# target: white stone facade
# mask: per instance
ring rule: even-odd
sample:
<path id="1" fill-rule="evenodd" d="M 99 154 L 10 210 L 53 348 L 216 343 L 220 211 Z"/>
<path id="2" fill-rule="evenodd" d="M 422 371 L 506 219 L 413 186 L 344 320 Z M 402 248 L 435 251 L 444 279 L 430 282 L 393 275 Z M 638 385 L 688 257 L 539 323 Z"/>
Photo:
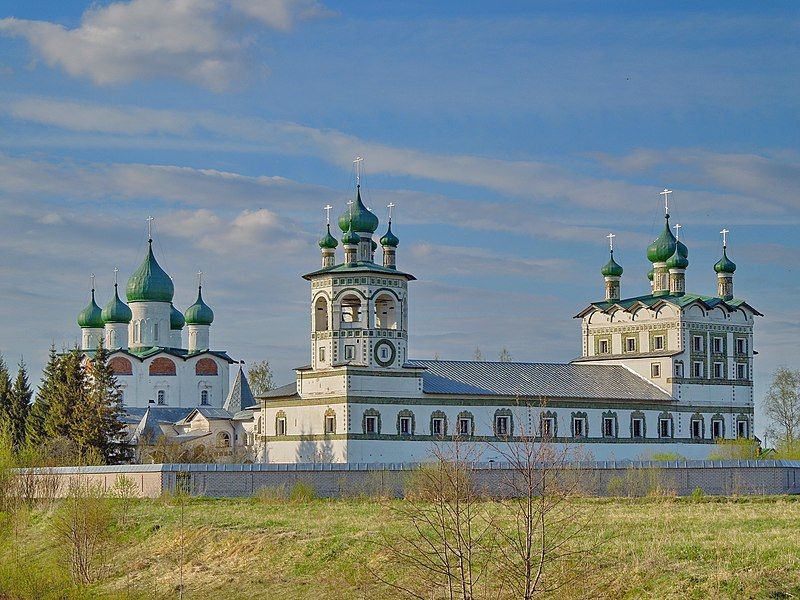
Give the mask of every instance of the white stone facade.
<path id="1" fill-rule="evenodd" d="M 396 239 L 387 232 L 383 264 L 376 264 L 366 238 L 375 231 L 363 232 L 357 257 L 346 252 L 343 264 L 335 264 L 335 242 L 328 236 L 321 241 L 323 268 L 304 277 L 311 282 L 311 366 L 296 370 L 296 381 L 263 397 L 254 425 L 260 462 L 406 462 L 431 460 L 433 448 L 459 440 L 476 446 L 481 460 L 496 460 L 499 446 L 527 436 L 578 449 L 584 457 L 599 460 L 645 459 L 657 454 L 678 455 L 690 459 L 707 458 L 718 440 L 753 437 L 753 323 L 759 313 L 742 300 L 685 294 L 684 279 L 688 250 L 671 235 L 668 216 L 664 232 L 648 250 L 655 267 L 650 295 L 620 300 L 622 268 L 612 260 L 604 268 L 606 301 L 592 304 L 578 315 L 582 320 L 582 356 L 567 365 L 412 361 L 408 359 L 408 284 L 414 277 L 396 270 Z M 726 292 L 731 291 L 734 266 L 726 257 L 714 268 L 726 272 Z M 347 250 L 353 247 L 346 219 L 340 221 Z M 369 224 L 358 196 L 354 220 Z"/>

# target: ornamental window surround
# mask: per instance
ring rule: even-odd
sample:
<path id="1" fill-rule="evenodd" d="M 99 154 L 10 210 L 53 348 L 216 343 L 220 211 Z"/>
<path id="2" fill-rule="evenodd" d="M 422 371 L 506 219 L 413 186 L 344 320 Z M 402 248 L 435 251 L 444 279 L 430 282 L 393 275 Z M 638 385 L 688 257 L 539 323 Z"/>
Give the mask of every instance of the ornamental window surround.
<path id="1" fill-rule="evenodd" d="M 652 363 L 651 364 L 651 378 L 657 378 L 661 376 L 661 364 L 658 362 L 654 362 Z"/>
<path id="2" fill-rule="evenodd" d="M 704 439 L 704 421 L 702 415 L 696 415 L 692 417 L 690 428 L 690 432 L 693 439 Z"/>
<path id="3" fill-rule="evenodd" d="M 443 437 L 447 434 L 447 419 L 444 412 L 438 410 L 431 413 L 430 428 L 430 432 L 432 436 Z"/>
<path id="4" fill-rule="evenodd" d="M 617 418 L 615 413 L 604 413 L 602 420 L 602 434 L 604 438 L 617 438 Z"/>
<path id="5" fill-rule="evenodd" d="M 646 438 L 646 422 L 644 413 L 640 411 L 635 411 L 631 413 L 630 430 L 630 434 L 632 438 Z"/>
<path id="6" fill-rule="evenodd" d="M 712 440 L 720 439 L 724 438 L 724 420 L 721 418 L 712 418 L 711 425 L 711 430 Z"/>
<path id="7" fill-rule="evenodd" d="M 603 340 L 599 340 L 598 347 L 598 352 L 601 354 L 606 354 L 610 353 L 609 346 L 609 340 L 605 339 L 601 339 Z"/>
<path id="8" fill-rule="evenodd" d="M 747 354 L 747 338 L 736 338 L 736 348 L 737 354 L 743 355 Z"/>
<path id="9" fill-rule="evenodd" d="M 720 379 L 724 378 L 724 364 L 721 362 L 713 362 L 713 378 Z"/>
<path id="10" fill-rule="evenodd" d="M 397 431 L 399 435 L 406 436 L 414 435 L 415 429 L 415 421 L 413 412 L 405 408 L 398 413 L 397 426 Z"/>
<path id="11" fill-rule="evenodd" d="M 324 430 L 325 434 L 336 434 L 336 420 L 335 415 L 331 414 L 326 414 L 324 421 Z"/>
<path id="12" fill-rule="evenodd" d="M 660 438 L 673 438 L 673 425 L 672 418 L 668 414 L 662 413 L 659 417 L 659 425 L 658 432 Z"/>
<path id="13" fill-rule="evenodd" d="M 695 378 L 703 378 L 703 368 L 704 364 L 700 361 L 694 361 L 692 364 L 692 376 Z"/>
<path id="14" fill-rule="evenodd" d="M 468 411 L 463 411 L 457 416 L 458 430 L 458 435 L 461 437 L 470 437 L 474 435 L 474 416 Z"/>
<path id="15" fill-rule="evenodd" d="M 694 352 L 703 352 L 704 348 L 704 336 L 694 335 L 692 338 L 692 348 Z"/>
<path id="16" fill-rule="evenodd" d="M 582 415 L 573 415 L 572 420 L 572 431 L 573 437 L 578 438 L 582 438 L 586 437 L 588 433 L 587 428 L 587 417 Z"/>
<path id="17" fill-rule="evenodd" d="M 675 377 L 682 378 L 684 375 L 684 365 L 682 361 L 679 361 L 675 363 L 674 367 L 675 373 Z"/>
<path id="18" fill-rule="evenodd" d="M 748 421 L 740 418 L 737 422 L 737 438 L 744 439 L 749 438 L 749 425 Z"/>
<path id="19" fill-rule="evenodd" d="M 712 346 L 713 352 L 719 354 L 723 353 L 724 349 L 724 345 L 723 338 L 719 337 L 714 337 L 712 341 Z"/>
<path id="20" fill-rule="evenodd" d="M 662 335 L 657 335 L 653 337 L 653 349 L 656 350 L 663 350 L 664 348 L 664 336 Z"/>
<path id="21" fill-rule="evenodd" d="M 748 364 L 738 363 L 736 366 L 737 372 L 736 370 L 736 375 L 737 379 L 742 380 L 748 380 Z"/>
<path id="22" fill-rule="evenodd" d="M 494 435 L 498 437 L 509 437 L 513 435 L 513 423 L 511 411 L 508 409 L 499 409 L 495 412 L 494 419 Z"/>
<path id="23" fill-rule="evenodd" d="M 345 360 L 354 360 L 355 356 L 355 345 L 345 345 Z"/>
<path id="24" fill-rule="evenodd" d="M 281 410 L 276 413 L 275 424 L 275 436 L 285 436 L 287 433 L 287 420 L 285 412 Z"/>
<path id="25" fill-rule="evenodd" d="M 625 346 L 626 352 L 635 352 L 636 350 L 636 338 L 634 337 L 629 337 L 625 338 Z"/>

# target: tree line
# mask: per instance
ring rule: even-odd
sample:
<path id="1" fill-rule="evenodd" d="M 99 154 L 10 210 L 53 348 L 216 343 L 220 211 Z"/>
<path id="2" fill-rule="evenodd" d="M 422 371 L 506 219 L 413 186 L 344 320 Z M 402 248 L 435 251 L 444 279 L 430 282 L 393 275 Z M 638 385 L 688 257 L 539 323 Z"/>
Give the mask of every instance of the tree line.
<path id="1" fill-rule="evenodd" d="M 47 363 L 43 370 L 41 382 L 35 394 L 30 386 L 27 369 L 23 359 L 18 363 L 16 376 L 12 379 L 11 372 L 0 354 L 0 434 L 6 440 L 14 454 L 33 453 L 45 464 L 114 464 L 126 461 L 131 456 L 124 434 L 123 411 L 120 388 L 112 370 L 107 363 L 108 353 L 101 344 L 90 359 L 77 348 L 59 353 L 52 344 Z"/>

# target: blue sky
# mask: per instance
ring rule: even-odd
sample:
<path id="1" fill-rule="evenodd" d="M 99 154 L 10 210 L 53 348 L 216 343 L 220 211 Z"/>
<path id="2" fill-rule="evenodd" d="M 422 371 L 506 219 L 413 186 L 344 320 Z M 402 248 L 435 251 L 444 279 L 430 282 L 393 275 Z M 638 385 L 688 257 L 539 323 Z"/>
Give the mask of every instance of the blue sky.
<path id="1" fill-rule="evenodd" d="M 736 291 L 767 315 L 757 323 L 756 392 L 763 395 L 771 372 L 781 364 L 800 368 L 797 265 L 800 198 L 800 8 L 789 2 L 648 3 L 542 2 L 471 3 L 202 0 L 135 0 L 128 2 L 0 2 L 0 298 L 0 348 L 10 363 L 22 355 L 37 372 L 51 341 L 69 345 L 77 339 L 75 317 L 86 301 L 89 272 L 97 273 L 99 301 L 109 298 L 114 265 L 125 279 L 143 257 L 146 215 L 157 216 L 157 256 L 176 281 L 176 306 L 184 308 L 193 301 L 196 270 L 205 271 L 205 296 L 217 314 L 212 343 L 247 361 L 269 358 L 281 382 L 308 359 L 308 285 L 298 277 L 320 263 L 316 246 L 328 201 L 341 210 L 352 191 L 352 159 L 365 156 L 367 201 L 383 219 L 386 203 L 395 202 L 400 266 L 416 274 L 411 307 L 411 353 L 415 357 L 471 358 L 476 345 L 491 359 L 506 345 L 516 360 L 565 361 L 579 354 L 579 324 L 571 316 L 604 292 L 599 269 L 606 259 L 606 233 L 615 231 L 625 296 L 647 292 L 645 248 L 662 226 L 661 188 L 674 189 L 672 213 L 690 250 L 689 290 L 713 294 L 720 228 L 731 229 L 730 256 L 737 262 Z"/>

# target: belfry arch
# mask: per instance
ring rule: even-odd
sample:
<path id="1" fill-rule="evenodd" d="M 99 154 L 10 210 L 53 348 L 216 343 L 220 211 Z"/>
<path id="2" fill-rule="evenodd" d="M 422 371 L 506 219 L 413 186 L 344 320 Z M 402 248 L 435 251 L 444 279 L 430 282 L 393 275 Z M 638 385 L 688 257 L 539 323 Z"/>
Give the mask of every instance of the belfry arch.
<path id="1" fill-rule="evenodd" d="M 328 301 L 325 296 L 319 296 L 314 304 L 314 331 L 325 331 L 329 329 L 329 319 L 330 309 Z"/>
<path id="2" fill-rule="evenodd" d="M 374 320 L 375 328 L 382 329 L 398 329 L 399 325 L 400 309 L 399 301 L 391 294 L 387 293 L 382 293 L 377 296 L 374 301 Z"/>
<path id="3" fill-rule="evenodd" d="M 347 294 L 340 300 L 341 312 L 341 321 L 343 325 L 347 326 L 351 324 L 361 324 L 362 320 L 362 309 L 363 305 L 362 300 L 357 294 Z"/>

